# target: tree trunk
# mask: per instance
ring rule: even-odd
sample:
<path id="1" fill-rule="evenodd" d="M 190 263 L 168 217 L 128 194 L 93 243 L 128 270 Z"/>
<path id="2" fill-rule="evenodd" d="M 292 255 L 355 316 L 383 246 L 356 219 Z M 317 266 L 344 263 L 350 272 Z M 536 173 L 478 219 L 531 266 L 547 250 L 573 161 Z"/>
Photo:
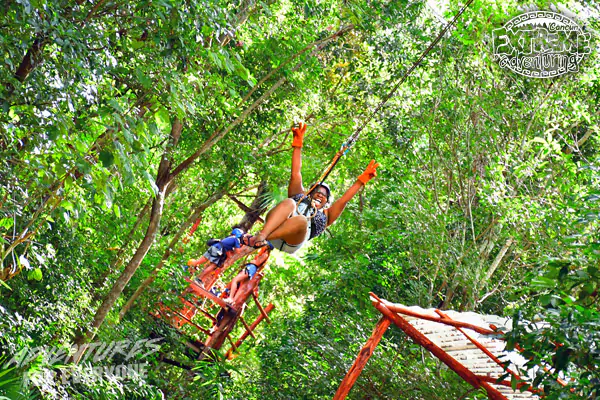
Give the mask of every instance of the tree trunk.
<path id="1" fill-rule="evenodd" d="M 172 250 L 179 241 L 185 232 L 192 223 L 199 218 L 208 207 L 216 202 L 224 196 L 225 191 L 223 190 L 212 195 L 206 201 L 199 205 L 181 226 L 167 247 L 161 259 L 150 274 L 140 285 L 121 310 L 119 314 L 119 319 L 120 321 L 131 308 L 137 299 L 154 281 L 158 273 L 163 267 L 165 263 L 170 256 Z"/>
<path id="2" fill-rule="evenodd" d="M 153 203 L 153 198 L 150 197 L 139 215 L 134 225 L 126 236 L 126 241 L 120 249 L 113 263 L 94 283 L 94 287 L 98 288 L 94 295 L 94 300 L 98 301 L 101 295 L 101 290 L 106 284 L 107 278 L 117 270 L 123 263 L 125 259 L 125 252 L 134 240 L 134 236 L 143 221 L 145 216 L 150 209 Z M 176 187 L 176 183 L 174 182 L 170 184 L 165 192 L 165 200 L 171 194 Z"/>
<path id="3" fill-rule="evenodd" d="M 88 332 L 83 334 L 76 338 L 75 343 L 80 346 L 88 342 L 94 338 L 97 330 L 103 323 L 108 313 L 139 266 L 152 245 L 156 235 L 162 215 L 164 202 L 164 186 L 160 187 L 157 195 L 153 202 L 150 220 L 145 236 L 136 252 L 111 289 L 106 296 L 103 302 L 97 311 L 91 324 L 91 328 Z M 80 361 L 76 358 L 75 362 Z"/>
<path id="4" fill-rule="evenodd" d="M 98 300 L 102 288 L 103 288 L 108 277 L 121 266 L 124 260 L 125 252 L 133 240 L 133 236 L 143 221 L 153 202 L 152 198 L 150 198 L 139 213 L 134 225 L 125 237 L 125 241 L 118 251 L 114 261 L 110 267 L 99 277 L 93 282 L 93 287 L 96 288 L 94 298 Z"/>
<path id="5" fill-rule="evenodd" d="M 494 273 L 501 263 L 507 252 L 513 243 L 513 238 L 509 238 L 498 253 L 496 257 L 487 272 L 485 277 L 481 283 L 481 286 L 485 285 L 491 278 Z"/>
<path id="6" fill-rule="evenodd" d="M 248 209 L 243 211 L 247 212 L 246 213 L 239 224 L 242 230 L 248 232 L 255 223 L 260 219 L 260 215 L 264 213 L 268 204 L 265 200 L 265 195 L 268 189 L 266 180 L 262 180 L 257 189 L 257 193 L 252 203 Z"/>
<path id="7" fill-rule="evenodd" d="M 170 141 L 161 160 L 157 174 L 156 183 L 157 191 L 156 196 L 153 201 L 149 223 L 145 235 L 136 252 L 106 296 L 103 302 L 97 311 L 91 325 L 91 329 L 76 337 L 75 342 L 79 346 L 92 340 L 95 336 L 96 332 L 103 323 L 108 313 L 143 260 L 153 243 L 161 221 L 166 192 L 175 177 L 170 173 L 171 163 L 171 153 L 176 147 L 182 131 L 183 125 L 177 117 L 173 122 L 170 137 Z M 81 351 L 73 361 L 78 362 L 83 353 Z"/>
<path id="8" fill-rule="evenodd" d="M 39 56 L 47 42 L 43 37 L 36 38 L 24 57 L 17 70 L 15 73 L 15 78 L 23 83 L 39 61 Z"/>

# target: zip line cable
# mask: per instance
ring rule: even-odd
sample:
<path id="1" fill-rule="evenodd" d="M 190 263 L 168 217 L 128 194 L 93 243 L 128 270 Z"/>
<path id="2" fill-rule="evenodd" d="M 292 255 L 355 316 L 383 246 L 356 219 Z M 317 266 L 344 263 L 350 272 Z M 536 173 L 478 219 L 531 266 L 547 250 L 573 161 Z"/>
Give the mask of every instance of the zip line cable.
<path id="1" fill-rule="evenodd" d="M 359 138 L 362 132 L 366 126 L 389 100 L 399 88 L 407 79 L 412 72 L 418 67 L 431 51 L 440 41 L 447 32 L 457 21 L 474 0 L 468 0 L 467 2 L 454 17 L 441 31 L 421 55 L 403 75 L 391 90 L 356 130 L 341 147 L 326 170 L 311 188 L 307 192 L 308 195 L 318 184 L 323 182 L 327 178 L 342 156 L 346 154 Z"/>

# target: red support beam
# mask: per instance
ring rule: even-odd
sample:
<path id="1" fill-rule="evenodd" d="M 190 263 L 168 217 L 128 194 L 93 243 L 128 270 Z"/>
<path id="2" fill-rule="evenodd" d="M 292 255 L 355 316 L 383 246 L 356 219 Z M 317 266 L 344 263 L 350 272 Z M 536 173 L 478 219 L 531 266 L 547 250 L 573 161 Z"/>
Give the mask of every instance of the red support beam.
<path id="1" fill-rule="evenodd" d="M 508 398 L 501 393 L 496 389 L 493 387 L 488 383 L 484 381 L 480 381 L 481 385 L 486 391 L 490 400 L 508 400 Z"/>
<path id="2" fill-rule="evenodd" d="M 506 367 L 505 363 L 504 363 L 484 346 L 476 340 L 470 336 L 459 327 L 454 327 L 461 333 L 473 344 L 481 351 L 487 355 L 491 359 L 515 378 L 519 381 L 522 381 L 521 377 L 516 373 L 510 369 Z M 435 311 L 443 318 L 451 320 L 451 318 L 440 310 Z"/>
<path id="3" fill-rule="evenodd" d="M 239 348 L 244 341 L 249 335 L 249 331 L 247 329 L 240 337 L 236 342 L 233 347 L 228 350 L 226 354 L 226 358 L 229 359 L 233 358 L 233 352 L 235 347 L 235 349 Z M 256 319 L 249 327 L 253 331 L 258 325 L 264 319 L 264 314 L 261 313 Z M 266 314 L 270 313 L 274 308 L 274 304 L 268 304 L 264 310 Z"/>
<path id="4" fill-rule="evenodd" d="M 396 304 L 390 303 L 384 300 L 380 299 L 372 293 L 370 293 L 371 297 L 382 303 L 390 310 L 396 313 L 398 313 L 421 319 L 427 320 L 444 324 L 459 328 L 466 328 L 485 335 L 491 335 L 493 334 L 498 335 L 500 332 L 484 328 L 468 323 L 453 320 L 447 317 L 437 317 L 427 314 L 418 312 L 405 307 L 400 306 Z"/>
<path id="5" fill-rule="evenodd" d="M 223 299 L 216 296 L 212 293 L 206 290 L 197 284 L 191 279 L 186 277 L 185 280 L 190 283 L 187 290 L 194 292 L 197 296 L 205 297 L 211 300 L 216 303 L 223 308 L 228 308 L 228 306 Z"/>
<path id="6" fill-rule="evenodd" d="M 205 334 L 209 335 L 211 333 L 206 329 L 201 327 L 194 323 L 188 318 L 181 313 L 175 310 L 170 309 L 172 311 L 178 315 L 188 323 Z"/>
<path id="7" fill-rule="evenodd" d="M 406 320 L 386 307 L 383 303 L 374 301 L 373 304 L 382 314 L 393 322 L 418 344 L 424 347 L 453 370 L 467 382 L 475 388 L 480 388 L 481 384 L 475 375 L 443 350 L 415 328 Z"/>
<path id="8" fill-rule="evenodd" d="M 243 316 L 240 316 L 240 320 L 245 328 L 246 329 L 246 333 L 247 331 L 253 339 L 256 339 L 256 337 L 253 332 L 253 328 L 251 328 L 245 320 Z"/>
<path id="9" fill-rule="evenodd" d="M 217 321 L 217 319 L 207 311 L 204 309 L 200 307 L 197 307 L 197 308 L 203 315 L 214 323 L 218 322 Z"/>
<path id="10" fill-rule="evenodd" d="M 270 324 L 271 322 L 267 314 L 268 314 L 262 306 L 258 299 L 257 295 L 256 295 L 253 290 L 252 295 L 256 305 L 266 321 Z"/>
<path id="11" fill-rule="evenodd" d="M 378 322 L 371 336 L 364 345 L 353 364 L 342 381 L 333 399 L 334 400 L 341 400 L 345 399 L 371 356 L 374 350 L 380 341 L 383 335 L 392 322 L 383 315 Z"/>

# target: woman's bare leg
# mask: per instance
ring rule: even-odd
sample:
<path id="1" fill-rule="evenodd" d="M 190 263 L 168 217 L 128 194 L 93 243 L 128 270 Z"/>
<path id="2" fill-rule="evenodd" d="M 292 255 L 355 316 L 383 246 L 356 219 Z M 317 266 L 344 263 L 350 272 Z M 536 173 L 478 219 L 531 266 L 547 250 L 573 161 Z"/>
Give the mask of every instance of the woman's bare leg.
<path id="1" fill-rule="evenodd" d="M 238 273 L 231 283 L 230 292 L 228 299 L 230 300 L 227 302 L 235 306 L 235 302 L 234 299 L 240 285 L 247 280 L 248 276 L 245 271 L 246 270 L 242 270 L 242 271 Z"/>
<path id="2" fill-rule="evenodd" d="M 296 202 L 288 198 L 276 205 L 273 209 L 269 211 L 265 219 L 265 223 L 262 229 L 256 234 L 251 242 L 252 244 L 261 242 L 270 237 L 271 233 L 278 229 L 282 225 L 288 221 L 296 206 Z"/>
<path id="3" fill-rule="evenodd" d="M 266 237 L 267 240 L 281 239 L 291 245 L 296 245 L 302 243 L 305 239 L 308 226 L 308 220 L 303 216 L 295 216 L 288 219 Z"/>
<path id="4" fill-rule="evenodd" d="M 209 261 L 206 257 L 202 256 L 201 258 L 196 260 L 192 259 L 188 260 L 187 264 L 189 268 L 189 272 L 193 274 L 194 275 L 197 271 L 200 266 L 209 262 Z"/>
<path id="5" fill-rule="evenodd" d="M 266 216 L 265 224 L 261 230 L 256 236 L 260 235 L 266 237 L 268 236 L 290 217 L 296 206 L 296 202 L 289 198 L 284 200 L 277 205 L 271 210 L 270 210 Z"/>
<path id="6" fill-rule="evenodd" d="M 205 279 L 205 278 L 211 274 L 212 272 L 216 270 L 217 266 L 217 265 L 213 263 L 209 263 L 208 265 L 202 272 L 199 276 L 199 278 L 203 283 Z"/>

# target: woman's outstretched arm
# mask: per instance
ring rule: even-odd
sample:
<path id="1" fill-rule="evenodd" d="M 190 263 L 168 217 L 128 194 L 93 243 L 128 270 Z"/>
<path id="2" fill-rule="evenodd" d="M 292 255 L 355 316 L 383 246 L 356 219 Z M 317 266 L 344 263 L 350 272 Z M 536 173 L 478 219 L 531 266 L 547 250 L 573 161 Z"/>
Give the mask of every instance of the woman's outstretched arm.
<path id="1" fill-rule="evenodd" d="M 302 161 L 302 153 L 303 139 L 306 129 L 306 124 L 300 123 L 298 127 L 292 127 L 293 137 L 293 141 L 292 145 L 293 149 L 292 160 L 291 175 L 288 190 L 288 198 L 304 192 L 301 173 Z"/>
<path id="2" fill-rule="evenodd" d="M 327 218 L 327 227 L 334 223 L 341 214 L 349 201 L 353 198 L 363 185 L 364 186 L 370 180 L 377 175 L 376 172 L 376 168 L 380 165 L 373 160 L 372 159 L 365 171 L 358 177 L 356 181 L 344 194 L 344 195 L 334 202 L 332 206 L 325 211 Z"/>

